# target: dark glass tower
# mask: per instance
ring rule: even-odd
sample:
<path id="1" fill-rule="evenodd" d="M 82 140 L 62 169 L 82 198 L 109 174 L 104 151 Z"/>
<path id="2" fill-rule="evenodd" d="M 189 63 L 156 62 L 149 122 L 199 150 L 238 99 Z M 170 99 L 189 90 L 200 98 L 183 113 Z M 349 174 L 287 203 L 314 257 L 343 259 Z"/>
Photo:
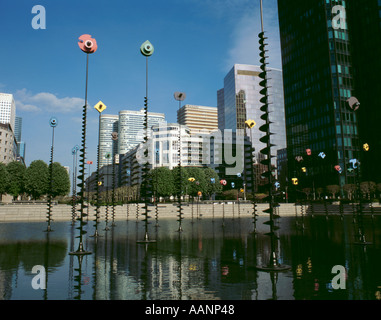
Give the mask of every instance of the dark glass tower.
<path id="1" fill-rule="evenodd" d="M 367 141 L 376 148 L 377 142 L 375 136 L 376 127 L 374 121 L 368 122 L 369 115 L 373 113 L 375 120 L 380 118 L 380 99 L 376 97 L 374 90 L 380 86 L 380 81 L 376 78 L 380 71 L 380 57 L 377 62 L 372 52 L 366 54 L 374 63 L 372 72 L 368 66 L 363 51 L 371 51 L 372 47 L 379 46 L 376 50 L 380 51 L 380 0 L 359 1 L 355 0 L 318 0 L 314 1 L 296 0 L 278 0 L 278 4 L 283 70 L 289 179 L 298 178 L 300 188 L 309 187 L 316 188 L 334 184 L 341 185 L 355 183 L 356 171 L 351 170 L 353 158 L 362 162 L 363 181 L 367 175 L 368 165 L 374 155 L 363 151 L 362 145 Z M 353 96 L 359 99 L 361 106 L 356 112 L 348 106 L 347 100 Z M 362 28 L 357 22 L 372 29 L 371 38 L 362 36 Z M 372 8 L 378 14 L 367 20 L 367 8 Z M 380 181 L 380 169 L 375 168 L 377 172 L 373 176 L 373 182 L 376 176 Z M 342 6 L 342 17 L 336 6 Z M 368 87 L 362 78 L 367 78 Z M 378 149 L 380 149 L 380 138 L 378 138 Z M 376 73 L 372 77 L 369 72 Z"/>
<path id="2" fill-rule="evenodd" d="M 369 152 L 363 152 L 362 161 L 362 177 L 364 181 L 368 181 L 381 182 L 381 130 L 380 126 L 381 122 L 381 82 L 380 78 L 381 70 L 381 0 L 350 0 L 347 6 L 347 16 L 348 26 L 351 38 L 353 72 L 354 94 L 358 99 L 361 104 L 358 110 L 358 123 L 360 136 L 362 143 L 368 143 L 370 147 Z"/>

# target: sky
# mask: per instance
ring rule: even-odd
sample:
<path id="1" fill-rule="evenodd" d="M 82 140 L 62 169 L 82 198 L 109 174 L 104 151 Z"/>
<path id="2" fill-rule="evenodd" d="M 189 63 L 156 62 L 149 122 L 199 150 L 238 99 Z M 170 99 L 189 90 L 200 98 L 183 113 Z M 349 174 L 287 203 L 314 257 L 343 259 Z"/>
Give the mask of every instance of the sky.
<path id="1" fill-rule="evenodd" d="M 87 151 L 86 159 L 96 164 L 96 152 L 98 140 L 98 113 L 93 106 L 101 100 L 107 107 L 103 114 L 117 114 L 121 110 L 139 110 L 143 107 L 146 90 L 146 59 L 140 52 L 140 45 L 148 39 L 154 47 L 154 54 L 148 58 L 148 111 L 164 113 L 167 122 L 176 122 L 178 102 L 174 100 L 173 93 L 179 91 L 186 93 L 185 104 L 217 107 L 217 90 L 223 88 L 224 78 L 234 64 L 259 64 L 258 34 L 261 30 L 259 0 L 150 0 L 142 1 L 120 0 L 0 0 L 0 92 L 13 94 L 16 102 L 16 115 L 23 118 L 22 139 L 26 144 L 26 166 L 35 160 L 42 160 L 49 164 L 53 130 L 48 122 L 53 116 L 59 121 L 54 130 L 54 160 L 71 168 L 74 160 L 71 151 L 75 144 L 81 146 L 82 117 L 85 95 L 86 55 L 78 46 L 78 38 L 83 34 L 89 34 L 97 40 L 98 50 L 89 57 L 87 131 L 86 141 Z M 281 69 L 279 30 L 276 0 L 264 0 L 264 26 L 269 38 L 269 66 Z M 32 28 L 32 19 L 39 13 L 32 13 L 32 9 L 36 4 L 45 7 L 46 29 L 36 29 Z"/>

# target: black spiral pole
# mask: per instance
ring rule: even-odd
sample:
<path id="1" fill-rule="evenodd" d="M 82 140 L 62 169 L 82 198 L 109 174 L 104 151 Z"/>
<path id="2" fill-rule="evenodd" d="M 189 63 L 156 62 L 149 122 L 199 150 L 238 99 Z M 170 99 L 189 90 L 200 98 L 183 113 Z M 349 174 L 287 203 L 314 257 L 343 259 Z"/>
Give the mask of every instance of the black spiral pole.
<path id="1" fill-rule="evenodd" d="M 182 165 L 181 156 L 182 158 L 181 149 L 181 142 L 182 144 L 181 137 L 181 133 L 182 135 L 181 128 L 182 130 L 180 122 L 179 125 L 178 146 L 178 167 L 179 173 L 178 178 L 179 176 L 178 186 L 179 184 L 178 193 L 178 220 L 179 226 L 177 232 L 182 232 L 183 231 L 182 226 L 183 214 L 181 197 L 182 195 Z M 181 101 L 184 101 L 186 97 L 186 94 L 181 92 L 175 92 L 174 95 L 175 100 L 179 101 L 179 105 L 178 109 L 180 112 L 181 105 Z"/>
<path id="2" fill-rule="evenodd" d="M 150 200 L 150 196 L 152 193 L 152 187 L 150 179 L 149 172 L 150 171 L 148 157 L 149 153 L 148 138 L 148 82 L 148 57 L 152 55 L 154 51 L 153 46 L 148 40 L 142 44 L 140 48 L 140 52 L 146 57 L 146 95 L 144 98 L 144 126 L 145 134 L 143 143 L 144 145 L 144 162 L 142 172 L 142 182 L 141 191 L 143 195 L 144 205 L 144 216 L 143 220 L 145 229 L 145 232 L 143 240 L 137 240 L 137 243 L 145 243 L 156 242 L 156 240 L 150 240 L 148 232 L 149 218 L 150 218 L 148 204 Z"/>
<path id="3" fill-rule="evenodd" d="M 261 164 L 265 165 L 268 169 L 262 175 L 269 180 L 266 186 L 269 195 L 263 199 L 269 204 L 269 208 L 262 212 L 269 214 L 269 220 L 263 223 L 270 226 L 270 232 L 265 234 L 270 236 L 270 258 L 267 265 L 259 266 L 256 268 L 263 271 L 284 271 L 290 269 L 290 266 L 282 265 L 279 263 L 276 251 L 276 241 L 279 239 L 276 233 L 279 227 L 275 225 L 275 220 L 281 218 L 275 211 L 275 207 L 280 205 L 275 203 L 273 191 L 274 182 L 272 165 L 271 162 L 272 155 L 271 154 L 271 148 L 276 145 L 271 144 L 270 137 L 274 134 L 270 132 L 270 124 L 272 123 L 269 118 L 269 106 L 268 81 L 268 74 L 267 70 L 266 53 L 269 50 L 266 50 L 267 43 L 263 26 L 263 11 L 262 0 L 260 1 L 261 17 L 261 24 L 262 30 L 259 34 L 260 54 L 260 67 L 262 71 L 259 75 L 260 79 L 262 79 L 259 84 L 262 89 L 260 93 L 263 97 L 259 100 L 262 104 L 260 109 L 263 113 L 260 118 L 266 122 L 258 129 L 265 134 L 260 140 L 261 142 L 266 144 L 266 147 L 260 150 L 260 153 L 267 157 L 263 160 L 261 160 Z"/>
<path id="4" fill-rule="evenodd" d="M 82 134 L 80 154 L 79 167 L 79 174 L 78 178 L 80 182 L 78 185 L 80 188 L 78 195 L 80 198 L 80 203 L 79 218 L 76 219 L 79 220 L 80 224 L 78 228 L 79 232 L 79 236 L 75 237 L 79 239 L 79 243 L 77 251 L 69 252 L 69 254 L 74 255 L 84 255 L 91 254 L 91 252 L 84 249 L 83 240 L 83 235 L 87 233 L 83 228 L 87 223 L 83 218 L 88 214 L 84 212 L 87 206 L 84 202 L 85 188 L 85 178 L 86 140 L 87 118 L 87 112 L 88 80 L 88 74 L 89 54 L 90 54 L 96 51 L 97 47 L 96 41 L 89 35 L 83 35 L 78 39 L 80 40 L 78 44 L 82 51 L 86 53 L 86 73 L 85 96 L 85 105 L 83 106 L 82 117 Z"/>
<path id="5" fill-rule="evenodd" d="M 248 128 L 249 128 L 250 132 L 250 162 L 251 178 L 250 176 L 252 187 L 252 203 L 253 209 L 252 213 L 253 221 L 253 233 L 257 233 L 257 228 L 256 224 L 258 215 L 257 213 L 256 194 L 255 195 L 256 189 L 255 191 L 256 185 L 254 167 L 254 156 L 255 148 L 253 147 L 252 134 L 252 129 L 256 124 L 254 120 L 248 119 L 245 123 Z"/>
<path id="6" fill-rule="evenodd" d="M 95 215 L 94 226 L 95 230 L 93 235 L 90 237 L 97 237 L 101 235 L 98 232 L 98 228 L 100 216 L 100 187 L 101 183 L 99 174 L 100 166 L 100 138 L 101 118 L 101 114 L 106 108 L 102 101 L 99 101 L 94 107 L 98 112 L 99 113 L 98 122 L 98 135 L 97 156 L 97 167 L 95 175 L 96 184 L 95 201 L 96 208 L 95 211 Z"/>
<path id="7" fill-rule="evenodd" d="M 73 165 L 72 190 L 72 211 L 71 209 L 72 217 L 72 223 L 73 225 L 75 220 L 76 214 L 76 204 L 77 200 L 76 191 L 77 168 L 77 156 L 79 148 L 79 147 L 77 144 L 76 146 L 72 148 L 73 161 Z"/>
<path id="8" fill-rule="evenodd" d="M 52 212 L 52 203 L 53 183 L 53 164 L 54 144 L 54 130 L 58 123 L 57 119 L 53 117 L 50 120 L 50 125 L 52 128 L 52 136 L 51 153 L 49 169 L 49 188 L 47 214 L 47 230 L 45 231 L 49 232 L 53 230 L 51 230 Z"/>
<path id="9" fill-rule="evenodd" d="M 115 204 L 116 206 L 115 199 L 115 194 L 116 178 L 115 174 L 116 164 L 120 165 L 119 164 L 119 158 L 115 155 L 113 159 L 112 172 L 112 226 L 115 226 Z M 117 141 L 117 134 L 115 135 L 113 135 L 113 140 L 116 141 Z"/>

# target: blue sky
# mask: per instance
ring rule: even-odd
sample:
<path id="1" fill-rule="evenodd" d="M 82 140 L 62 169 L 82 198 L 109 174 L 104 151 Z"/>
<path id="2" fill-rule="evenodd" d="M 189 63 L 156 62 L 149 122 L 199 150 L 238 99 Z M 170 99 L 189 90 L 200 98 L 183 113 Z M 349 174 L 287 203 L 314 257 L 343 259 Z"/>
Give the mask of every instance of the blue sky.
<path id="1" fill-rule="evenodd" d="M 26 163 L 39 159 L 49 163 L 52 130 L 48 120 L 54 116 L 59 120 L 55 131 L 54 160 L 71 167 L 73 159 L 71 153 L 73 146 L 81 144 L 81 120 L 85 94 L 85 70 L 86 56 L 77 45 L 79 36 L 86 33 L 92 35 L 98 43 L 98 51 L 89 57 L 88 113 L 87 142 L 88 151 L 86 159 L 96 161 L 96 150 L 98 138 L 98 113 L 93 107 L 100 99 L 107 107 L 106 114 L 117 114 L 121 110 L 139 110 L 143 107 L 145 92 L 145 59 L 139 51 L 140 45 L 148 39 L 154 46 L 155 52 L 149 59 L 149 111 L 165 113 L 167 122 L 176 122 L 176 112 L 178 104 L 173 97 L 175 90 L 187 93 L 185 103 L 215 107 L 217 103 L 216 91 L 223 87 L 223 79 L 234 63 L 247 64 L 258 64 L 258 34 L 260 30 L 259 0 L 148 0 L 144 1 L 116 0 L 64 0 L 1 0 L 0 5 L 1 48 L 0 53 L 0 92 L 13 93 L 16 101 L 16 115 L 23 117 L 22 140 L 26 142 Z M 281 61 L 276 0 L 264 0 L 265 28 L 269 37 L 270 67 L 281 68 Z M 34 5 L 43 5 L 46 11 L 46 30 L 34 30 L 31 24 L 33 18 L 32 9 Z"/>

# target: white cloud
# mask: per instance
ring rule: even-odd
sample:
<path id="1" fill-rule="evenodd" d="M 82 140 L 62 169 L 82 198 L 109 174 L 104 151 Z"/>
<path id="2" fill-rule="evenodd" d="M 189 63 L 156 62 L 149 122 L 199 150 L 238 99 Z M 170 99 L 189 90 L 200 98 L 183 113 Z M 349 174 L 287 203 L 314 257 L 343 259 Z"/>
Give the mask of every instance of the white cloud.
<path id="1" fill-rule="evenodd" d="M 17 91 L 14 95 L 16 104 L 16 108 L 19 110 L 31 112 L 52 111 L 58 113 L 69 113 L 78 110 L 83 107 L 84 103 L 84 99 L 79 98 L 75 97 L 69 97 L 59 98 L 54 94 L 47 92 L 43 92 L 35 94 L 31 93 L 25 89 Z"/>

